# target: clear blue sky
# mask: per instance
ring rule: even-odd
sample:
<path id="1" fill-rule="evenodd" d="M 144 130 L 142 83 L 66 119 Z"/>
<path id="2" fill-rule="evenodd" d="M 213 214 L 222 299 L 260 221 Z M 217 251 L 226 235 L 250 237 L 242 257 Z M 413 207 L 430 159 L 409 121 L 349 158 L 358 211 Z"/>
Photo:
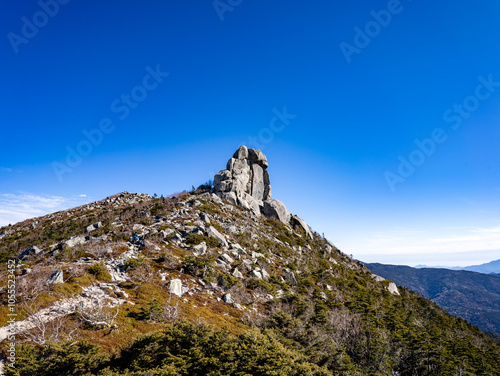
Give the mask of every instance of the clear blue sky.
<path id="1" fill-rule="evenodd" d="M 428 0 L 374 1 L 287 1 L 283 0 L 157 1 L 110 0 L 105 2 L 7 0 L 0 3 L 0 83 L 1 156 L 0 161 L 0 225 L 106 197 L 124 190 L 168 195 L 204 183 L 220 170 L 240 144 L 262 148 L 268 158 L 273 195 L 348 254 L 365 261 L 405 264 L 466 265 L 500 259 L 500 48 L 500 5 L 496 0 L 432 2 Z"/>

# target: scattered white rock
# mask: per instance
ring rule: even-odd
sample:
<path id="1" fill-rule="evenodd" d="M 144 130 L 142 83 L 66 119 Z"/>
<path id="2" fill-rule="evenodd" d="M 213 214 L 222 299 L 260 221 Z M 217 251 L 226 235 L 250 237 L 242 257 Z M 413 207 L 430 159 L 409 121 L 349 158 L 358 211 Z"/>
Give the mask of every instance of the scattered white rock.
<path id="1" fill-rule="evenodd" d="M 387 290 L 394 295 L 400 295 L 399 291 L 396 284 L 394 282 L 390 282 L 388 286 L 387 285 Z"/>
<path id="2" fill-rule="evenodd" d="M 235 263 L 234 262 L 235 260 L 225 253 L 224 253 L 220 256 L 222 260 L 229 264 Z"/>
<path id="3" fill-rule="evenodd" d="M 182 288 L 182 281 L 179 279 L 172 279 L 170 282 L 169 290 L 171 294 L 181 297 L 183 293 Z"/>

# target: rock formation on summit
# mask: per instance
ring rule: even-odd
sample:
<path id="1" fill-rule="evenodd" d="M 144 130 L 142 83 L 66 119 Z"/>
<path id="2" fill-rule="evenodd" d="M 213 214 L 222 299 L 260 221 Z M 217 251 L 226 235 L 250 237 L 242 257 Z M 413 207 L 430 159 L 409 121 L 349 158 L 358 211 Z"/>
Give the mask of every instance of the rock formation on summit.
<path id="1" fill-rule="evenodd" d="M 260 213 L 265 201 L 271 199 L 271 189 L 269 177 L 267 170 L 268 164 L 267 159 L 263 153 L 257 149 L 249 149 L 245 146 L 241 146 L 227 162 L 226 170 L 222 170 L 214 176 L 214 191 L 218 196 L 222 198 L 251 210 L 258 215 Z"/>
<path id="2" fill-rule="evenodd" d="M 269 176 L 267 159 L 260 149 L 249 149 L 243 145 L 234 153 L 233 157 L 228 160 L 226 168 L 215 175 L 214 180 L 214 188 L 213 192 L 222 198 L 250 210 L 257 215 L 263 214 L 268 217 L 278 220 L 288 225 L 292 222 L 304 228 L 308 236 L 312 237 L 311 231 L 305 222 L 296 216 L 292 216 L 281 201 L 271 198 L 272 192 Z"/>

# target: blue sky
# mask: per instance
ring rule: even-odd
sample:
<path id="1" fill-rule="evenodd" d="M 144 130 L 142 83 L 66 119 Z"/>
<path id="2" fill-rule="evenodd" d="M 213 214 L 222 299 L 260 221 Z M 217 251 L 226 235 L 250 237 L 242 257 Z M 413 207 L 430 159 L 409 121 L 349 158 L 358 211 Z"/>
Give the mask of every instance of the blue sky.
<path id="1" fill-rule="evenodd" d="M 0 169 L 0 225 L 103 198 L 124 190 L 168 195 L 209 181 L 241 144 L 261 148 L 268 157 L 273 195 L 344 251 L 363 261 L 416 265 L 471 265 L 500 258 L 500 170 L 498 146 L 500 141 L 500 5 L 495 0 L 432 2 L 428 0 L 374 1 L 293 1 L 231 0 L 209 1 L 129 1 L 84 2 L 76 0 L 5 1 L 0 4 L 0 68 L 0 123 L 2 127 Z"/>

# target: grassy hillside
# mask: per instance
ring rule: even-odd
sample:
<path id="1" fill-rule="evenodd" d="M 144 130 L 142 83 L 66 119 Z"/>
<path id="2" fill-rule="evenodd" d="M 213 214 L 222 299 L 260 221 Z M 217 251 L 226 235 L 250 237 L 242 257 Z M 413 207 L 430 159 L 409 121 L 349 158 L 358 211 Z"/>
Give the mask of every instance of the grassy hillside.
<path id="1" fill-rule="evenodd" d="M 379 281 L 360 262 L 351 259 L 316 233 L 311 240 L 300 226 L 293 228 L 250 212 L 200 190 L 167 198 L 124 193 L 93 204 L 20 223 L 0 230 L 0 255 L 4 261 L 20 254 L 26 247 L 36 246 L 43 251 L 27 257 L 17 271 L 19 322 L 57 304 L 76 302 L 71 312 L 44 323 L 18 334 L 16 369 L 6 368 L 8 375 L 377 375 L 500 375 L 500 344 L 464 320 L 450 315 L 436 304 L 405 288 L 390 289 L 389 281 Z M 63 270 L 63 283 L 45 283 L 56 270 Z M 4 305 L 1 317 L 5 317 L 7 294 L 4 288 L 0 296 Z M 182 297 L 174 293 L 177 279 L 182 285 Z M 3 281 L 7 280 L 5 266 L 0 275 Z M 85 227 L 99 222 L 94 228 L 85 233 Z M 6 355 L 7 346 L 4 340 L 0 350 Z M 139 234 L 140 240 L 133 240 L 133 233 Z"/>

